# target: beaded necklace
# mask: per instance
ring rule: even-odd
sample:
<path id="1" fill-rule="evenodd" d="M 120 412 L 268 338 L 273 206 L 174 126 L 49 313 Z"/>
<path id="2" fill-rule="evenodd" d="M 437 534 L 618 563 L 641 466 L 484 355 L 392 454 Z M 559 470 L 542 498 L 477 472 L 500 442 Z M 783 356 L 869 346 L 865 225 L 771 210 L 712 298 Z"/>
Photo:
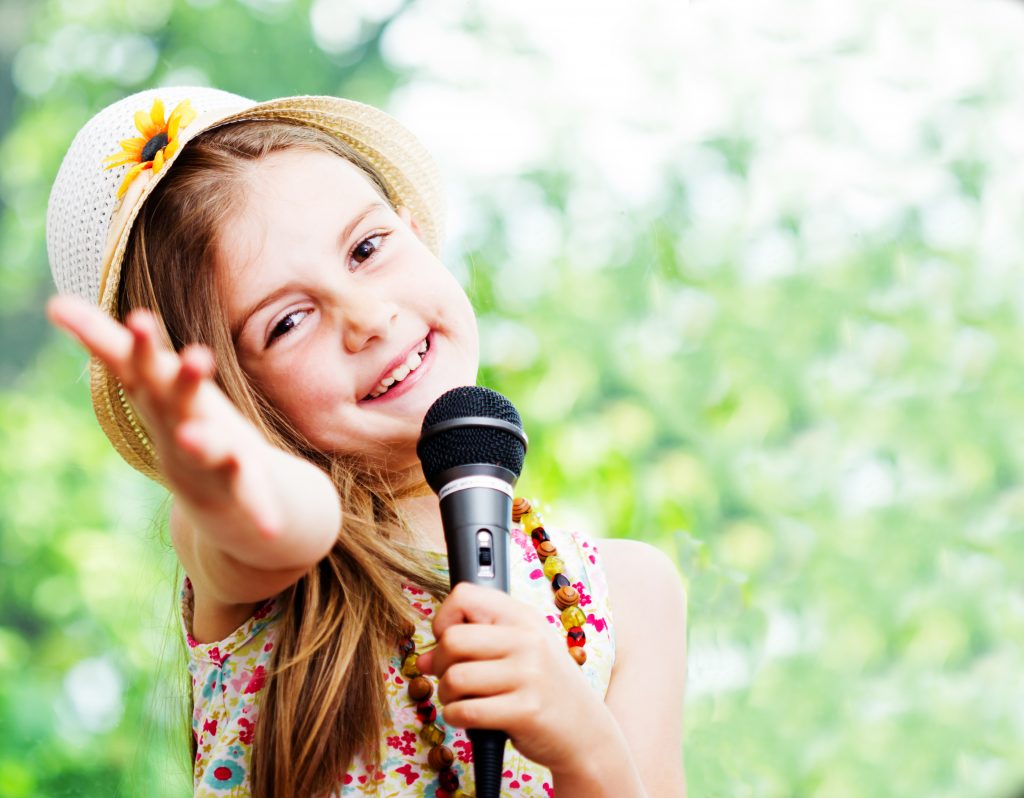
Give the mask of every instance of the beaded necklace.
<path id="1" fill-rule="evenodd" d="M 565 564 L 544 528 L 541 516 L 525 498 L 515 498 L 512 507 L 512 521 L 521 524 L 524 532 L 529 535 L 537 554 L 543 565 L 543 573 L 550 583 L 566 634 L 566 640 L 569 654 L 581 667 L 586 661 L 584 624 L 586 616 L 578 605 L 580 595 L 565 572 Z M 424 742 L 429 745 L 428 765 L 438 773 L 439 786 L 435 794 L 436 798 L 472 798 L 459 789 L 459 777 L 453 766 L 456 758 L 451 748 L 445 745 L 448 730 L 437 721 L 437 708 L 431 701 L 433 686 L 417 667 L 418 656 L 411 628 L 400 640 L 398 648 L 401 663 L 401 673 L 408 678 L 408 694 L 415 704 L 417 717 L 423 724 L 420 735 Z"/>

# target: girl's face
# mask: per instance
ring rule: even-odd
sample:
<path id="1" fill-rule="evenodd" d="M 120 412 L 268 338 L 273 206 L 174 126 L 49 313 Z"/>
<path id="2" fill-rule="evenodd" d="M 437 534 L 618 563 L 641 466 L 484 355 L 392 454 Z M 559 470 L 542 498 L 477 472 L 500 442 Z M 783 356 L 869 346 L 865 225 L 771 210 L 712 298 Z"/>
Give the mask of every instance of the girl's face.
<path id="1" fill-rule="evenodd" d="M 361 171 L 342 158 L 323 152 L 294 149 L 273 153 L 254 168 L 241 213 L 227 223 L 218 240 L 218 277 L 240 364 L 260 390 L 316 446 L 325 451 L 362 454 L 397 471 L 417 464 L 415 447 L 423 417 L 434 400 L 453 387 L 475 383 L 478 363 L 478 340 L 474 313 L 460 285 L 420 239 L 416 223 L 405 209 L 391 210 Z"/>

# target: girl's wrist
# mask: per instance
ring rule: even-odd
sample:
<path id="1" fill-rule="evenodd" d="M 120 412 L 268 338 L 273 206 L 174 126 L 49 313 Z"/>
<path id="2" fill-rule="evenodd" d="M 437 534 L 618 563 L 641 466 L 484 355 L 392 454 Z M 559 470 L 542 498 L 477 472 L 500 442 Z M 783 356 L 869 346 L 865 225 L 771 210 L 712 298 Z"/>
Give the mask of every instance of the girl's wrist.
<path id="1" fill-rule="evenodd" d="M 607 716 L 602 723 L 587 725 L 591 732 L 577 740 L 572 759 L 551 769 L 556 794 L 562 798 L 600 798 L 604 796 L 619 798 L 648 798 L 627 743 L 610 712 L 602 703 L 602 708 Z"/>

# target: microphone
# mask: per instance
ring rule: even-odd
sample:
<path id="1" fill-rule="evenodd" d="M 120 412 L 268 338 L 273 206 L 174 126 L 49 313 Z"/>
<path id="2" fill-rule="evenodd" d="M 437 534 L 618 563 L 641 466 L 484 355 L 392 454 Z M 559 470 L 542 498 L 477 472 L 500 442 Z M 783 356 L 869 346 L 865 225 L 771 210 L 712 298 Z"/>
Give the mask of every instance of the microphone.
<path id="1" fill-rule="evenodd" d="M 485 387 L 465 386 L 448 391 L 435 401 L 425 416 L 417 449 L 427 483 L 438 495 L 448 555 L 451 586 L 465 581 L 509 593 L 509 544 L 513 488 L 521 472 L 528 443 L 518 411 L 506 397 Z M 473 752 L 477 798 L 499 798 L 506 736 L 502 730 L 469 729 Z"/>

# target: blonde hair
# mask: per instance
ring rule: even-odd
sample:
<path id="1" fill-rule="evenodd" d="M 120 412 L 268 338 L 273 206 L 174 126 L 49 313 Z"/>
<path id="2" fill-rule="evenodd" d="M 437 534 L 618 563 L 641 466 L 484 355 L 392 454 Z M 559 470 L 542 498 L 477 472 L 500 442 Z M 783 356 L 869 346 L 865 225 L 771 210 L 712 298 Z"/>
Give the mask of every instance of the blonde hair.
<path id="1" fill-rule="evenodd" d="M 442 598 L 449 585 L 422 554 L 400 543 L 410 530 L 397 505 L 401 495 L 379 468 L 353 457 L 317 451 L 248 379 L 238 361 L 217 286 L 217 232 L 239 209 L 252 163 L 276 151 L 295 148 L 330 152 L 353 163 L 392 206 L 384 181 L 356 150 L 322 130 L 281 121 L 247 121 L 209 130 L 190 142 L 145 204 L 131 232 L 116 313 L 122 320 L 132 308 L 147 307 L 161 320 L 170 344 L 177 350 L 195 341 L 211 347 L 217 363 L 216 382 L 242 413 L 276 445 L 311 461 L 331 476 L 344 508 L 342 527 L 330 554 L 277 598 L 282 611 L 269 681 L 260 696 L 260 713 L 252 750 L 252 796 L 319 795 L 333 790 L 356 753 L 379 764 L 383 726 L 388 712 L 382 668 L 414 618 L 401 584 L 415 584 Z"/>

